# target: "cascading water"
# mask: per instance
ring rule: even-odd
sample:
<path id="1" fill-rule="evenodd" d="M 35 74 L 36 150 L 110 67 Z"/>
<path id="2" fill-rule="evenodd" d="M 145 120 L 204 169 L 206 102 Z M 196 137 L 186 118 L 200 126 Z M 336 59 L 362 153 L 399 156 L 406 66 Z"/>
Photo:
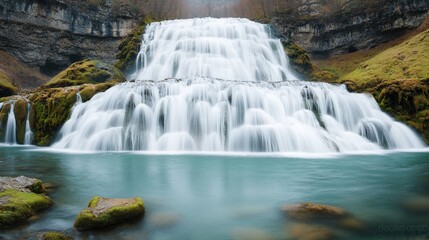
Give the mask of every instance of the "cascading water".
<path id="1" fill-rule="evenodd" d="M 422 141 L 406 126 L 394 120 L 380 110 L 374 99 L 367 95 L 349 93 L 343 86 L 297 81 L 289 69 L 287 58 L 279 40 L 271 38 L 268 27 L 245 19 L 206 19 L 177 20 L 151 24 L 147 29 L 137 61 L 137 71 L 132 76 L 137 82 L 121 84 L 95 96 L 89 101 L 75 106 L 71 116 L 60 132 L 60 140 L 53 146 L 58 148 L 111 151 L 130 150 L 163 151 L 306 152 L 339 152 L 402 148 L 415 148 L 424 147 Z"/>
<path id="2" fill-rule="evenodd" d="M 17 143 L 16 138 L 16 122 L 14 110 L 14 103 L 11 103 L 6 126 L 5 131 L 5 137 L 4 142 L 7 144 L 15 144 Z"/>
<path id="3" fill-rule="evenodd" d="M 31 104 L 29 101 L 27 104 L 27 116 L 25 128 L 24 143 L 26 145 L 30 145 L 32 143 L 33 137 L 33 133 L 30 126 L 30 116 Z"/>

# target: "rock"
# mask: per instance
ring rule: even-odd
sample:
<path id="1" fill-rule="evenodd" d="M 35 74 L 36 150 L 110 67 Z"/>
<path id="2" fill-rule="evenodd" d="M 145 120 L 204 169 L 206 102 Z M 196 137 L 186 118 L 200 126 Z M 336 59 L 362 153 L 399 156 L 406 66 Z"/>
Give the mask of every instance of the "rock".
<path id="1" fill-rule="evenodd" d="M 269 240 L 273 239 L 273 235 L 272 237 L 271 234 L 265 231 L 260 229 L 248 228 L 241 228 L 233 231 L 231 237 L 234 240 Z"/>
<path id="2" fill-rule="evenodd" d="M 88 101 L 97 93 L 105 91 L 116 84 L 115 82 L 105 82 L 107 83 L 91 84 L 86 84 L 79 86 L 60 88 L 43 88 L 37 89 L 32 93 L 28 94 L 27 97 L 31 102 L 30 119 L 30 126 L 34 134 L 34 144 L 41 146 L 47 146 L 52 144 L 54 137 L 63 125 L 69 118 L 71 113 L 71 110 L 76 103 L 77 99 L 77 93 L 80 93 L 83 101 Z"/>
<path id="3" fill-rule="evenodd" d="M 23 176 L 20 176 L 15 178 L 9 177 L 0 177 L 0 192 L 6 191 L 8 189 L 13 189 L 22 192 L 32 193 L 31 192 L 39 194 L 44 193 L 46 193 L 46 191 L 41 180 L 33 178 L 31 178 Z"/>
<path id="4" fill-rule="evenodd" d="M 282 207 L 282 211 L 290 218 L 294 220 L 305 221 L 309 221 L 317 219 L 341 219 L 350 215 L 344 210 L 344 209 L 332 206 L 310 203 L 301 203 L 299 204 L 291 205 L 287 205 Z"/>
<path id="5" fill-rule="evenodd" d="M 156 228 L 160 228 L 169 227 L 177 223 L 179 219 L 179 214 L 171 213 L 153 213 L 149 218 L 149 223 Z"/>
<path id="6" fill-rule="evenodd" d="M 101 228 L 105 228 L 121 223 L 138 218 L 142 217 L 145 211 L 144 204 L 141 198 L 117 199 L 112 199 L 95 196 L 90 202 L 87 208 L 80 212 L 77 217 L 74 226 L 79 230 L 85 230 Z"/>
<path id="7" fill-rule="evenodd" d="M 48 232 L 40 234 L 39 240 L 70 240 L 74 239 L 72 237 L 60 232 Z"/>
<path id="8" fill-rule="evenodd" d="M 126 80 L 121 71 L 115 67 L 105 63 L 95 60 L 90 60 L 86 60 L 80 61 L 73 64 L 50 80 L 45 86 L 50 88 L 55 87 L 60 87 L 75 86 L 85 84 L 93 84 L 111 82 L 125 82 Z"/>
<path id="9" fill-rule="evenodd" d="M 301 224 L 293 224 L 288 230 L 288 234 L 289 238 L 293 239 L 302 240 L 325 240 L 337 238 L 335 233 L 332 229 L 325 227 L 317 225 Z"/>
<path id="10" fill-rule="evenodd" d="M 37 67 L 43 72 L 49 75 L 54 75 L 72 63 L 87 58 L 93 58 L 113 64 L 115 60 L 114 56 L 117 50 L 118 42 L 129 34 L 135 28 L 138 17 L 137 15 L 123 14 L 113 10 L 112 1 L 80 1 L 78 5 L 74 1 L 54 0 L 45 1 L 23 0 L 16 0 L 12 1 L 0 1 L 0 7 L 2 14 L 0 14 L 0 48 L 32 67 Z M 95 4 L 90 2 L 99 2 Z"/>
<path id="11" fill-rule="evenodd" d="M 347 230 L 356 231 L 361 231 L 365 230 L 365 224 L 362 222 L 354 218 L 350 217 L 343 219 L 338 222 L 338 226 Z"/>
<path id="12" fill-rule="evenodd" d="M 45 191 L 40 180 L 20 176 L 22 177 L 14 178 L 4 177 L 0 178 L 0 228 L 7 228 L 15 226 L 24 222 L 39 211 L 49 208 L 52 204 L 51 198 L 39 193 L 44 193 Z"/>
<path id="13" fill-rule="evenodd" d="M 411 212 L 421 214 L 425 214 L 429 213 L 429 196 L 425 196 L 427 197 L 419 197 L 413 198 L 406 202 L 404 206 L 406 210 Z"/>
<path id="14" fill-rule="evenodd" d="M 323 58 L 333 54 L 344 53 L 367 49 L 401 36 L 410 30 L 419 27 L 423 22 L 429 8 L 429 2 L 417 0 L 366 1 L 363 3 L 358 0 L 353 0 L 343 1 L 345 5 L 336 7 L 332 1 L 318 0 L 305 0 L 295 12 L 278 12 L 272 19 L 271 23 L 274 28 L 286 38 L 298 43 L 314 58 Z"/>

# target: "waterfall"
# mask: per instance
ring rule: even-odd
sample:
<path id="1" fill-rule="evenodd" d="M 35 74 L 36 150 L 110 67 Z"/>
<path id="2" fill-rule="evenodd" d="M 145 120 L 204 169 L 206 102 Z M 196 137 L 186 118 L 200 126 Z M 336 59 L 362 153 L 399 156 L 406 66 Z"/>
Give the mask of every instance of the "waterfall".
<path id="1" fill-rule="evenodd" d="M 14 110 L 14 104 L 12 101 L 10 105 L 10 110 L 8 116 L 5 133 L 5 137 L 4 142 L 7 144 L 12 144 L 12 145 L 17 143 L 16 136 L 16 122 Z"/>
<path id="2" fill-rule="evenodd" d="M 26 145 L 30 145 L 32 143 L 33 137 L 33 133 L 30 126 L 30 116 L 31 104 L 29 101 L 27 104 L 27 116 L 26 120 L 25 131 L 24 144 Z"/>
<path id="3" fill-rule="evenodd" d="M 120 84 L 96 95 L 89 101 L 75 105 L 70 118 L 61 129 L 58 140 L 52 147 L 66 149 L 107 151 L 139 150 L 148 151 L 217 151 L 250 152 L 345 152 L 403 148 L 420 148 L 425 146 L 421 140 L 411 129 L 382 112 L 371 95 L 350 93 L 343 86 L 301 81 L 296 78 L 288 66 L 288 60 L 279 39 L 272 39 L 268 26 L 243 19 L 195 19 L 166 21 L 149 25 L 144 35 L 141 49 L 136 61 L 137 71 L 130 76 L 137 81 Z"/>

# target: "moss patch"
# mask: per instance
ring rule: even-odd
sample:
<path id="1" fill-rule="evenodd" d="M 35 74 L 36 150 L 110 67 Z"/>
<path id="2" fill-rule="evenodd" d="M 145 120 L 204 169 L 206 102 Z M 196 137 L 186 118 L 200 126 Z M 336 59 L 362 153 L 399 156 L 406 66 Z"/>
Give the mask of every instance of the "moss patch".
<path id="1" fill-rule="evenodd" d="M 42 240 L 72 240 L 72 237 L 69 236 L 59 232 L 45 232 L 47 233 L 43 233 L 41 237 Z"/>
<path id="2" fill-rule="evenodd" d="M 119 68 L 124 74 L 130 74 L 136 70 L 135 66 L 135 62 L 141 46 L 142 40 L 142 36 L 144 32 L 146 25 L 152 21 L 150 20 L 145 20 L 144 23 L 135 28 L 120 44 L 118 49 L 119 51 L 115 57 L 119 60 L 115 63 L 115 67 Z"/>
<path id="3" fill-rule="evenodd" d="M 58 88 L 42 88 L 37 90 L 28 96 L 32 104 L 30 112 L 30 126 L 34 133 L 34 143 L 39 146 L 47 146 L 53 143 L 55 136 L 62 126 L 69 118 L 71 114 L 71 111 L 77 100 L 77 93 L 80 93 L 84 102 L 89 100 L 97 93 L 102 92 L 115 85 L 114 81 L 105 83 L 95 84 L 86 84 L 74 87 Z"/>
<path id="4" fill-rule="evenodd" d="M 82 230 L 111 227 L 110 226 L 128 221 L 143 216 L 144 212 L 144 204 L 141 198 L 129 199 L 108 199 L 96 196 L 90 202 L 87 208 L 80 212 L 76 219 L 74 225 L 77 229 Z"/>
<path id="5" fill-rule="evenodd" d="M 122 82 L 126 81 L 126 80 L 122 73 L 117 68 L 105 63 L 95 60 L 84 60 L 79 62 L 74 63 L 65 70 L 60 73 L 52 79 L 46 84 L 46 87 L 58 87 L 75 86 L 90 83 L 94 84 L 108 82 Z"/>
<path id="6" fill-rule="evenodd" d="M 380 82 L 393 81 L 403 79 L 415 79 L 419 80 L 424 79 L 429 79 L 429 30 L 427 30 L 394 47 L 388 49 L 382 52 L 371 59 L 360 64 L 358 68 L 352 72 L 342 77 L 341 80 L 345 80 L 352 81 L 363 87 L 369 87 L 378 85 Z"/>
<path id="7" fill-rule="evenodd" d="M 3 97 L 10 96 L 15 94 L 18 92 L 18 88 L 14 86 L 9 78 L 6 74 L 1 71 L 0 72 L 0 98 Z"/>
<path id="8" fill-rule="evenodd" d="M 26 219 L 40 211 L 50 207 L 52 205 L 52 201 L 47 197 L 43 195 L 38 194 L 31 192 L 22 192 L 13 189 L 9 189 L 0 193 L 0 227 L 10 227 L 24 222 Z"/>

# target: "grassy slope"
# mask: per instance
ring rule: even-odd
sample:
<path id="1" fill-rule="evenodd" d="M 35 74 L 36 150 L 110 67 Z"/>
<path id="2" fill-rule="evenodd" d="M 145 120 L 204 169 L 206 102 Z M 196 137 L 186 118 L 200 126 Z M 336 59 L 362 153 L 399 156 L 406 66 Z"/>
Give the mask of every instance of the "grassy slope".
<path id="1" fill-rule="evenodd" d="M 349 80 L 354 82 L 361 86 L 374 86 L 382 82 L 397 80 L 414 79 L 418 80 L 429 79 L 429 29 L 394 47 L 387 49 L 374 57 L 362 63 L 353 71 L 344 76 L 339 80 Z"/>
<path id="2" fill-rule="evenodd" d="M 371 50 L 363 51 L 337 56 L 330 59 L 319 61 L 315 61 L 316 66 L 335 74 L 338 79 L 329 82 L 346 83 L 350 89 L 359 92 L 363 91 L 371 93 L 383 109 L 398 119 L 412 126 L 421 133 L 425 139 L 429 144 L 429 37 L 428 20 L 421 28 L 401 38 L 379 46 Z"/>
<path id="3" fill-rule="evenodd" d="M 33 89 L 43 84 L 48 81 L 49 77 L 46 76 L 40 73 L 38 69 L 30 68 L 7 53 L 0 50 L 0 72 L 7 76 L 11 81 L 12 83 L 20 88 L 25 89 Z"/>

